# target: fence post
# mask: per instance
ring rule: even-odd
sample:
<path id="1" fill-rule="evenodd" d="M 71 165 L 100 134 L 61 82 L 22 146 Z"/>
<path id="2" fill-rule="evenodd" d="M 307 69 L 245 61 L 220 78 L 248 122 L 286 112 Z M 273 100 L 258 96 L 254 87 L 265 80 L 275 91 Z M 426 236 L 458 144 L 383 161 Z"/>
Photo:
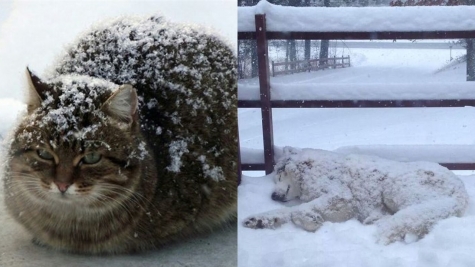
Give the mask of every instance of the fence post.
<path id="1" fill-rule="evenodd" d="M 238 137 L 237 138 L 238 142 L 237 147 L 238 145 L 238 153 L 237 158 L 238 156 L 238 163 L 237 161 L 238 167 L 238 174 L 237 181 L 238 187 L 241 183 L 242 173 L 241 158 L 240 149 L 239 126 L 238 127 L 238 134 L 237 132 Z"/>
<path id="2" fill-rule="evenodd" d="M 275 77 L 275 70 L 274 65 L 274 61 L 272 61 L 272 76 Z"/>
<path id="3" fill-rule="evenodd" d="M 255 19 L 257 46 L 258 67 L 259 75 L 260 92 L 263 136 L 264 149 L 265 169 L 266 174 L 270 174 L 273 170 L 274 164 L 274 152 L 273 129 L 270 89 L 270 82 L 268 58 L 268 51 L 266 31 L 266 19 L 265 14 L 256 14 Z"/>

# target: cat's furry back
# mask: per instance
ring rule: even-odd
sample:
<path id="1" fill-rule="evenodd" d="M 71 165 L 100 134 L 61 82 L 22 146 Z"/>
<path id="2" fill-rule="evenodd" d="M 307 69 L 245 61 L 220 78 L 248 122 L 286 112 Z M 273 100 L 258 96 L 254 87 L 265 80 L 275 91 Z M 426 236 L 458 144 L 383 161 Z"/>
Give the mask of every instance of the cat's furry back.
<path id="1" fill-rule="evenodd" d="M 17 128 L 11 144 L 5 178 L 6 202 L 9 212 L 32 233 L 38 243 L 68 251 L 91 253 L 116 253 L 136 251 L 160 246 L 170 241 L 211 229 L 235 218 L 237 191 L 237 90 L 234 52 L 226 44 L 214 35 L 195 27 L 174 25 L 159 17 L 146 18 L 121 18 L 95 28 L 72 45 L 44 80 L 29 72 L 30 90 L 28 105 L 28 113 Z"/>

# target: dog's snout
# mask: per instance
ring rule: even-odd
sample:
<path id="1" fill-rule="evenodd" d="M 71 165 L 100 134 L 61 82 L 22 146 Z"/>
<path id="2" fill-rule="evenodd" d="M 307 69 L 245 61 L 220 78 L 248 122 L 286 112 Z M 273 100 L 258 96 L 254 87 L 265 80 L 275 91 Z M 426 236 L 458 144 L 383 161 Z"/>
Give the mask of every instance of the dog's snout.
<path id="1" fill-rule="evenodd" d="M 284 196 L 276 193 L 277 192 L 273 192 L 271 196 L 272 200 L 277 201 L 284 201 Z"/>

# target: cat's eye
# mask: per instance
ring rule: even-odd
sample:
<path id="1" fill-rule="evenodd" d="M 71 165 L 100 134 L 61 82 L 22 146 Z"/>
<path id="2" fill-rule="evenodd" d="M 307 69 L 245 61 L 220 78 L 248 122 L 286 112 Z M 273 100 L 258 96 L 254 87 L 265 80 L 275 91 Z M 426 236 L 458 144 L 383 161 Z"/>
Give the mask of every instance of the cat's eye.
<path id="1" fill-rule="evenodd" d="M 82 158 L 82 162 L 85 164 L 93 164 L 97 163 L 102 159 L 101 154 L 100 154 L 96 152 L 92 152 L 87 154 Z"/>
<path id="2" fill-rule="evenodd" d="M 37 152 L 38 156 L 43 159 L 46 160 L 53 160 L 54 158 L 54 156 L 46 150 L 44 149 L 38 149 Z"/>

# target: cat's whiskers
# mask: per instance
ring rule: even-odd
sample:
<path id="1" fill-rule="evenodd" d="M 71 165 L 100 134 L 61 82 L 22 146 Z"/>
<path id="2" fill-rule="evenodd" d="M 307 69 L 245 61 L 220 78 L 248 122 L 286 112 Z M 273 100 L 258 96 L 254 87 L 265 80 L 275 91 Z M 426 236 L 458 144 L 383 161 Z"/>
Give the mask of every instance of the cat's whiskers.
<path id="1" fill-rule="evenodd" d="M 136 210 L 139 209 L 148 214 L 153 221 L 151 211 L 153 211 L 160 216 L 160 214 L 151 202 L 147 200 L 144 196 L 129 188 L 124 187 L 112 184 L 101 184 L 102 189 L 106 189 L 109 191 L 118 191 L 117 193 L 123 192 L 127 192 L 128 197 L 120 202 L 117 198 L 113 198 L 107 195 L 103 194 L 102 195 L 103 198 L 108 199 L 117 205 L 118 210 L 125 210 L 131 218 L 137 216 Z M 143 229 L 146 233 L 147 231 L 144 225 L 137 225 L 137 229 Z M 114 219 L 116 215 L 113 213 L 114 209 L 109 209 L 110 214 Z M 101 194 L 100 190 L 97 194 Z M 129 204 L 126 203 L 129 202 Z"/>
<path id="2" fill-rule="evenodd" d="M 43 209 L 52 213 L 59 214 L 61 215 L 56 219 L 59 221 L 49 220 L 42 223 L 54 229 L 56 227 L 60 227 L 64 228 L 63 222 L 69 222 L 70 224 L 71 219 L 79 217 L 90 218 L 96 218 L 101 215 L 103 215 L 100 210 L 92 210 L 80 204 L 84 200 L 88 201 L 88 197 L 81 199 L 82 201 L 76 201 L 72 198 L 66 199 L 68 198 L 59 197 L 59 195 L 53 196 L 53 194 L 44 190 L 37 190 L 38 198 L 32 197 L 29 187 L 20 187 L 18 191 L 20 200 L 24 201 L 28 201 L 33 204 L 32 209 Z M 31 186 L 30 182 L 29 186 Z"/>
<path id="3" fill-rule="evenodd" d="M 60 208 L 61 209 L 70 209 L 73 205 L 78 207 L 82 206 L 89 201 L 84 201 L 84 194 L 78 194 L 75 189 L 77 187 L 73 183 L 63 195 L 54 183 L 47 184 L 37 176 L 21 172 L 10 172 L 6 174 L 11 180 L 11 185 L 18 189 L 17 192 L 23 201 L 31 201 L 39 207 L 44 207 L 50 209 Z"/>
<path id="4" fill-rule="evenodd" d="M 103 198 L 111 200 L 109 203 L 114 203 L 118 206 L 112 205 L 101 205 L 101 203 L 97 201 L 97 196 L 90 194 L 84 197 L 91 202 L 94 208 L 92 209 L 90 208 L 86 209 L 88 216 L 98 218 L 96 217 L 101 215 L 102 219 L 117 220 L 117 211 L 120 211 L 120 213 L 126 212 L 129 218 L 133 218 L 137 216 L 137 215 L 131 207 L 135 205 L 126 205 L 127 200 L 121 201 L 115 198 L 106 195 L 102 195 Z M 136 228 L 144 232 L 148 231 L 145 225 L 136 225 Z M 127 199 L 132 201 L 132 203 L 138 203 L 131 199 Z M 109 218 L 103 218 L 107 216 Z"/>
<path id="5" fill-rule="evenodd" d="M 138 190 L 133 190 L 129 188 L 112 184 L 107 184 L 103 183 L 105 184 L 101 184 L 101 187 L 108 190 L 112 191 L 116 190 L 118 191 L 117 193 L 125 192 L 128 196 L 130 201 L 131 201 L 137 206 L 141 207 L 145 210 L 148 208 L 157 211 L 159 210 L 154 206 L 152 202 L 148 200 L 141 194 L 136 191 Z M 157 215 L 160 215 L 159 211 Z"/>
<path id="6" fill-rule="evenodd" d="M 44 193 L 44 189 L 42 189 L 39 182 L 33 179 L 38 179 L 31 175 L 27 175 L 23 174 L 19 175 L 12 175 L 12 173 L 8 173 L 10 181 L 10 187 L 14 187 L 17 189 L 16 192 L 23 200 L 27 201 L 31 201 L 37 205 L 42 205 L 46 196 Z"/>
<path id="7" fill-rule="evenodd" d="M 22 172 L 11 172 L 7 174 L 13 181 L 14 185 L 20 189 L 21 198 L 27 201 L 34 201 L 38 206 L 42 206 L 52 208 L 56 205 L 75 205 L 76 200 L 80 199 L 82 204 L 88 205 L 88 208 L 81 209 L 83 213 L 88 213 L 90 216 L 100 214 L 106 210 L 113 210 L 117 208 L 123 208 L 131 215 L 129 206 L 125 205 L 126 200 L 133 204 L 131 205 L 145 209 L 144 203 L 147 202 L 143 196 L 132 189 L 112 184 L 101 183 L 94 186 L 90 186 L 86 189 L 78 189 L 77 185 L 73 183 L 63 195 L 54 183 L 47 184 L 37 176 Z M 115 193 L 117 197 L 107 196 L 107 192 Z M 99 199 L 107 199 L 107 205 Z"/>
<path id="8" fill-rule="evenodd" d="M 134 192 L 132 191 L 127 192 L 127 194 L 121 194 L 109 187 L 97 186 L 100 187 L 91 194 L 95 199 L 95 202 L 92 202 L 98 207 L 105 207 L 111 209 L 121 208 L 127 209 L 126 203 L 129 202 L 133 204 L 133 206 L 143 207 L 142 203 L 134 197 Z M 115 196 L 110 196 L 109 193 L 115 193 Z M 119 188 L 114 188 L 117 189 Z"/>
<path id="9" fill-rule="evenodd" d="M 133 213 L 131 211 L 129 206 L 127 205 L 126 205 L 125 201 L 121 201 L 112 197 L 105 195 L 102 196 L 102 198 L 105 198 L 111 200 L 111 202 L 119 206 L 117 207 L 115 207 L 111 205 L 98 207 L 99 208 L 104 208 L 100 211 L 108 211 L 110 212 L 112 216 L 114 216 L 113 211 L 117 210 L 118 209 L 122 210 L 122 209 L 126 211 L 129 215 L 131 218 L 133 215 Z M 96 201 L 95 203 L 99 204 L 100 203 Z"/>

